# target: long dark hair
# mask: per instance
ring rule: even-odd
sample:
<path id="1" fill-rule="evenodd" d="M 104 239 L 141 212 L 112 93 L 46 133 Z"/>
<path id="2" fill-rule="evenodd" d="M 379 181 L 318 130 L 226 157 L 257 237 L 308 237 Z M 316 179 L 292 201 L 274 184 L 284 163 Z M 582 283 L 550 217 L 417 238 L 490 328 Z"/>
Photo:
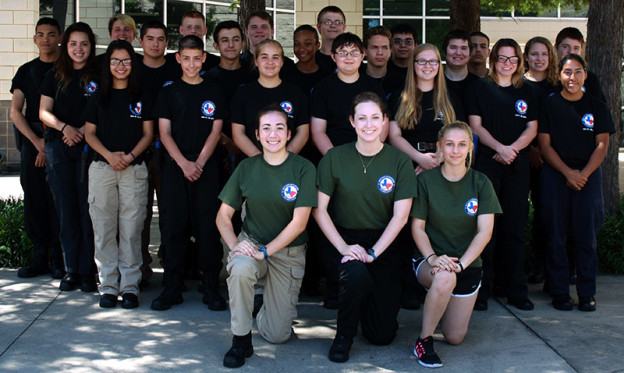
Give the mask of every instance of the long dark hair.
<path id="1" fill-rule="evenodd" d="M 112 53 L 117 50 L 124 50 L 129 54 L 131 61 L 131 70 L 128 79 L 128 89 L 130 97 L 130 103 L 135 103 L 141 100 L 141 93 L 138 75 L 138 59 L 131 44 L 124 40 L 115 40 L 110 43 L 107 49 L 103 60 L 100 89 L 100 95 L 101 101 L 105 106 L 109 103 L 113 87 L 112 86 L 113 79 L 110 70 L 110 62 Z"/>
<path id="2" fill-rule="evenodd" d="M 69 26 L 63 35 L 59 55 L 54 65 L 55 73 L 55 77 L 59 84 L 60 91 L 64 91 L 70 83 L 72 79 L 74 70 L 72 61 L 67 50 L 70 37 L 72 33 L 77 32 L 85 33 L 88 37 L 90 44 L 90 53 L 85 65 L 80 74 L 80 82 L 85 85 L 98 76 L 98 68 L 95 53 L 96 38 L 90 26 L 83 22 L 78 22 Z"/>

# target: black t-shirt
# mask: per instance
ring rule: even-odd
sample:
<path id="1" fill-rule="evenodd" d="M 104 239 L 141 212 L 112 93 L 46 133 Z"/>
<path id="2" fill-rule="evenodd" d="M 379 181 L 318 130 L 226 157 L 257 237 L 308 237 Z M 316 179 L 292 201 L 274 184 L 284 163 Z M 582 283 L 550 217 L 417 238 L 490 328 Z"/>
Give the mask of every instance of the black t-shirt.
<path id="1" fill-rule="evenodd" d="M 238 88 L 243 85 L 251 82 L 255 80 L 254 75 L 249 70 L 242 66 L 238 69 L 234 70 L 226 70 L 219 66 L 215 66 L 210 70 L 208 72 L 204 77 L 213 81 L 220 86 L 225 94 L 229 104 Z"/>
<path id="2" fill-rule="evenodd" d="M 453 81 L 449 79 L 445 76 L 446 85 L 449 92 L 454 92 L 462 101 L 462 103 L 465 107 L 467 103 L 467 96 L 470 92 L 469 88 L 472 83 L 480 79 L 478 76 L 469 72 L 467 76 L 463 80 L 459 81 Z"/>
<path id="3" fill-rule="evenodd" d="M 310 98 L 313 87 L 321 80 L 332 73 L 320 66 L 315 73 L 303 73 L 295 65 L 283 68 L 280 73 L 280 76 L 283 80 L 299 87 L 306 96 L 306 97 Z"/>
<path id="4" fill-rule="evenodd" d="M 353 83 L 345 83 L 335 74 L 331 74 L 325 78 L 314 87 L 312 94 L 312 99 L 310 109 L 310 115 L 327 121 L 326 133 L 333 145 L 336 146 L 351 142 L 356 141 L 357 137 L 355 132 L 349 121 L 349 117 L 353 100 L 357 94 L 364 92 L 371 91 L 377 94 L 383 99 L 385 96 L 383 89 L 379 83 L 366 75 L 360 75 L 359 79 Z"/>
<path id="5" fill-rule="evenodd" d="M 417 143 L 422 142 L 435 143 L 438 138 L 438 133 L 444 124 L 442 112 L 435 113 L 433 106 L 433 91 L 423 92 L 423 96 L 421 101 L 422 113 L 421 120 L 415 124 L 413 129 L 401 129 L 401 134 L 413 147 L 417 149 Z M 449 91 L 449 98 L 455 112 L 456 120 L 465 121 L 465 116 L 463 111 L 463 107 L 459 98 L 454 92 Z M 389 108 L 389 116 L 390 120 L 395 120 L 395 116 L 400 104 L 400 99 L 401 91 L 395 91 L 390 95 Z"/>
<path id="6" fill-rule="evenodd" d="M 274 88 L 265 88 L 257 80 L 238 88 L 230 104 L 231 116 L 231 122 L 244 125 L 246 134 L 253 142 L 255 139 L 255 130 L 257 127 L 257 114 L 259 110 L 271 104 L 275 103 L 280 105 L 288 115 L 290 121 L 293 127 L 309 123 L 308 101 L 304 94 L 298 87 L 284 81 L 278 86 Z"/>
<path id="7" fill-rule="evenodd" d="M 391 59 L 390 59 L 387 64 L 387 69 L 391 71 L 393 71 L 399 74 L 405 78 L 407 75 L 407 67 L 400 67 L 394 64 L 393 60 Z"/>
<path id="8" fill-rule="evenodd" d="M 210 53 L 206 52 L 206 61 L 202 64 L 202 68 L 200 72 L 200 76 L 204 76 L 210 69 L 220 64 L 220 57 L 217 56 Z M 178 66 L 179 74 L 178 78 L 182 76 L 181 67 L 176 58 L 176 53 L 170 53 L 164 56 L 168 63 L 175 65 L 173 66 Z"/>
<path id="9" fill-rule="evenodd" d="M 189 84 L 180 79 L 162 88 L 158 96 L 154 110 L 154 118 L 165 118 L 171 120 L 171 135 L 179 149 L 185 156 L 196 155 L 200 153 L 207 139 L 211 132 L 214 121 L 218 119 L 225 119 L 228 115 L 228 107 L 226 98 L 221 88 L 208 80 L 204 80 L 200 83 L 195 85 Z"/>
<path id="10" fill-rule="evenodd" d="M 85 124 L 82 118 L 82 111 L 86 105 L 91 95 L 96 92 L 99 87 L 99 82 L 92 80 L 87 84 L 80 83 L 80 74 L 82 70 L 74 70 L 72 80 L 64 91 L 59 90 L 58 85 L 59 83 L 54 76 L 56 70 L 50 70 L 45 75 L 41 88 L 41 95 L 47 96 L 54 99 L 54 103 L 52 112 L 60 121 L 77 128 L 81 127 Z M 48 127 L 47 131 L 58 132 L 57 130 Z"/>
<path id="11" fill-rule="evenodd" d="M 388 70 L 385 76 L 381 78 L 376 78 L 371 76 L 366 73 L 366 64 L 362 64 L 360 68 L 360 74 L 365 74 L 371 78 L 377 81 L 382 87 L 386 95 L 386 100 L 389 100 L 390 95 L 397 90 L 400 91 L 404 88 L 405 82 L 405 76 L 402 75 L 393 70 Z"/>
<path id="12" fill-rule="evenodd" d="M 99 91 L 91 96 L 83 113 L 83 120 L 97 125 L 96 136 L 108 150 L 113 152 L 118 151 L 129 152 L 133 149 L 143 136 L 143 122 L 151 119 L 149 113 L 151 112 L 151 108 L 147 100 L 141 100 L 137 102 L 131 103 L 129 89 L 112 89 L 110 99 L 108 106 L 102 102 Z"/>
<path id="13" fill-rule="evenodd" d="M 316 64 L 328 71 L 335 73 L 337 68 L 335 61 L 332 59 L 331 55 L 327 55 L 323 53 L 319 50 L 317 50 L 315 54 L 315 60 Z"/>
<path id="14" fill-rule="evenodd" d="M 152 97 L 152 101 L 155 100 L 161 88 L 166 85 L 170 84 L 181 77 L 182 74 L 180 66 L 174 58 L 173 61 L 165 59 L 165 63 L 161 66 L 156 68 L 152 68 L 145 65 L 142 58 L 139 64 L 139 80 L 142 91 L 147 95 Z"/>
<path id="15" fill-rule="evenodd" d="M 39 116 L 40 96 L 40 88 L 46 72 L 53 68 L 53 62 L 44 62 L 37 58 L 21 66 L 18 70 L 12 81 L 10 92 L 13 93 L 15 89 L 19 89 L 24 94 L 26 107 L 25 112 L 25 118 L 29 123 L 40 122 Z"/>
<path id="16" fill-rule="evenodd" d="M 555 93 L 547 99 L 539 121 L 539 132 L 550 134 L 552 147 L 566 164 L 571 167 L 584 167 L 596 148 L 595 136 L 604 132 L 611 134 L 615 132 L 614 124 L 609 110 L 605 103 L 596 97 L 585 93 L 579 101 L 569 101 L 562 97 L 561 93 Z"/>
<path id="17" fill-rule="evenodd" d="M 525 84 L 517 88 L 512 86 L 502 87 L 490 81 L 486 78 L 481 78 L 471 85 L 471 91 L 468 96 L 468 104 L 465 108 L 467 115 L 473 115 L 480 116 L 482 120 L 482 126 L 498 141 L 504 145 L 510 145 L 518 138 L 527 127 L 527 123 L 537 119 L 537 101 L 532 88 Z M 478 145 L 478 155 L 491 158 L 496 152 L 483 144 Z"/>

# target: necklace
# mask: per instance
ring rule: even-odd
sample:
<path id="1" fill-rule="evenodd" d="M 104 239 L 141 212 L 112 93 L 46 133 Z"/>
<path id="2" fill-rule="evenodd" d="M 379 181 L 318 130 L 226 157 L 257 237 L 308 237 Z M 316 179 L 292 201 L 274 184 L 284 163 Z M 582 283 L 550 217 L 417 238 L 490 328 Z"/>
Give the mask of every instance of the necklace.
<path id="1" fill-rule="evenodd" d="M 363 173 L 365 174 L 367 173 L 367 169 L 375 158 L 378 153 L 376 153 L 366 165 L 364 163 L 361 155 L 358 150 L 358 152 L 357 152 L 363 168 Z"/>

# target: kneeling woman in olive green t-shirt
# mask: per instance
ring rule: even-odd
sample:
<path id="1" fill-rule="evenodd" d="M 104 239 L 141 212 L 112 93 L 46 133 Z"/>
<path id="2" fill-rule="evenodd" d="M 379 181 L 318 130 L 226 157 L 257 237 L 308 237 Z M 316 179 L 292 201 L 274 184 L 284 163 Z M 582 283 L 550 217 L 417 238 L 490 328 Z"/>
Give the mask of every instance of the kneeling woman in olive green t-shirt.
<path id="1" fill-rule="evenodd" d="M 230 299 L 231 329 L 234 335 L 231 349 L 226 353 L 223 363 L 225 367 L 240 367 L 253 353 L 251 339 L 252 315 L 255 283 L 262 277 L 266 278 L 263 306 L 257 316 L 258 329 L 263 338 L 272 343 L 285 343 L 292 334 L 292 322 L 296 315 L 296 306 L 304 270 L 307 235 L 305 229 L 312 207 L 316 207 L 317 199 L 315 184 L 316 172 L 311 162 L 286 150 L 287 143 L 291 136 L 286 113 L 276 104 L 259 110 L 256 136 L 262 146 L 263 153 L 246 159 L 238 166 L 219 196 L 223 202 L 217 216 L 217 226 L 223 239 L 230 249 L 227 267 L 229 275 L 227 280 Z M 246 201 L 246 215 L 241 233 L 237 236 L 232 225 L 232 216 L 240 207 Z"/>
<path id="2" fill-rule="evenodd" d="M 339 267 L 339 301 L 336 336 L 329 352 L 329 360 L 336 362 L 348 361 L 351 345 L 361 322 L 363 336 L 373 344 L 384 345 L 391 343 L 398 328 L 397 316 L 400 306 L 400 282 L 397 274 L 400 260 L 398 248 L 392 244 L 407 221 L 413 198 L 416 194 L 414 169 L 408 155 L 380 141 L 387 121 L 383 111 L 381 99 L 373 93 L 367 92 L 355 96 L 350 121 L 357 134 L 357 141 L 331 148 L 319 163 L 318 176 L 318 207 L 314 212 L 315 219 L 330 243 L 336 250 L 327 250 L 327 255 L 332 256 Z"/>
<path id="3" fill-rule="evenodd" d="M 420 364 L 427 367 L 439 367 L 443 364 L 434 350 L 432 335 L 443 315 L 442 333 L 447 343 L 455 345 L 463 341 L 481 282 L 482 275 L 480 253 L 491 238 L 494 222 L 494 214 L 500 213 L 501 209 L 492 185 L 487 177 L 469 167 L 473 147 L 471 130 L 465 122 L 456 122 L 443 126 L 438 135 L 437 148 L 443 162 L 442 166 L 424 172 L 418 176 L 418 198 L 412 206 L 412 234 L 422 257 L 414 262 L 417 279 L 428 291 L 424 306 L 421 331 L 414 350 Z"/>

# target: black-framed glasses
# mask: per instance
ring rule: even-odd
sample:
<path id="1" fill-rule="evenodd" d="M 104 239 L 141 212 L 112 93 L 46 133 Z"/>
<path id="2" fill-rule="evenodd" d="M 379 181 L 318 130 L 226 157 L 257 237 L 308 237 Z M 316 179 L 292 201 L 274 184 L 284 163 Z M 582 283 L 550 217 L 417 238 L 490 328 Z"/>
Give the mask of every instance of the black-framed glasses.
<path id="1" fill-rule="evenodd" d="M 325 20 L 321 22 L 321 23 L 327 26 L 332 26 L 332 25 L 337 26 L 341 26 L 345 23 L 343 21 L 339 20 L 331 21 L 333 20 Z"/>
<path id="2" fill-rule="evenodd" d="M 393 44 L 400 45 L 404 45 L 409 46 L 414 45 L 414 40 L 410 38 L 406 39 L 394 38 L 393 40 Z"/>
<path id="3" fill-rule="evenodd" d="M 350 55 L 351 57 L 356 58 L 360 57 L 362 54 L 360 51 L 356 50 L 351 51 L 347 51 L 341 50 L 342 51 L 337 51 L 335 54 L 340 57 L 344 58 Z"/>
<path id="4" fill-rule="evenodd" d="M 110 61 L 110 65 L 113 66 L 118 66 L 120 63 L 127 67 L 131 66 L 132 59 L 126 59 L 122 60 L 115 58 L 111 58 Z"/>
<path id="5" fill-rule="evenodd" d="M 428 64 L 434 67 L 439 65 L 440 61 L 436 59 L 432 60 L 416 59 L 418 60 L 415 60 L 416 63 L 421 66 L 425 66 Z"/>
<path id="6" fill-rule="evenodd" d="M 510 57 L 502 55 L 497 55 L 497 62 L 504 64 L 508 61 L 512 64 L 518 64 L 519 60 L 519 57 L 515 56 Z"/>

